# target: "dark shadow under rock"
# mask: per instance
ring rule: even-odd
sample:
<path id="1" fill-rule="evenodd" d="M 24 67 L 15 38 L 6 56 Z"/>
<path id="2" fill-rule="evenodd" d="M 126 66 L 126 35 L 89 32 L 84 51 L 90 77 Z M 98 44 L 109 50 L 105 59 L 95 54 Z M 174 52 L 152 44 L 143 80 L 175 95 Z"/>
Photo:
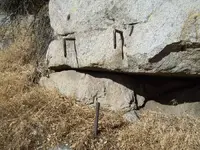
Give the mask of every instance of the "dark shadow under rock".
<path id="1" fill-rule="evenodd" d="M 157 111 L 157 106 L 161 111 L 171 113 L 172 111 L 176 115 L 182 114 L 185 112 L 194 116 L 200 116 L 200 111 L 198 108 L 200 105 L 199 92 L 200 94 L 200 78 L 196 77 L 177 77 L 149 75 L 131 75 L 116 73 L 100 72 L 94 71 L 66 70 L 64 71 L 51 73 L 49 78 L 43 78 L 41 84 L 47 87 L 50 86 L 57 88 L 61 93 L 67 96 L 71 96 L 72 95 L 77 97 L 77 101 L 83 102 L 87 104 L 92 104 L 96 99 L 103 104 L 113 110 L 131 110 L 135 109 L 139 110 L 149 108 Z M 155 103 L 150 103 L 153 101 Z"/>
<path id="2" fill-rule="evenodd" d="M 146 99 L 146 101 L 150 100 L 154 100 L 159 103 L 161 104 L 168 105 L 176 105 L 184 103 L 199 102 L 200 102 L 200 99 L 198 93 L 200 93 L 200 78 L 196 77 L 165 77 L 161 76 L 141 75 L 129 75 L 121 74 L 119 77 L 119 74 L 113 73 L 93 72 L 89 71 L 85 72 L 84 70 L 84 73 L 86 73 L 97 78 L 108 78 L 120 84 L 122 84 L 128 88 L 133 90 L 136 94 L 138 94 L 142 96 Z"/>

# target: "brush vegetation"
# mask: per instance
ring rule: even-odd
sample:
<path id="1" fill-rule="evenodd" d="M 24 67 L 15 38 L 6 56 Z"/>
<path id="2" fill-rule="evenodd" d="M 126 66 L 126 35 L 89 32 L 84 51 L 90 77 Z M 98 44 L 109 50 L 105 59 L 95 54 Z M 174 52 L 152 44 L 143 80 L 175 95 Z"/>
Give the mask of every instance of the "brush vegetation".
<path id="1" fill-rule="evenodd" d="M 49 0 L 0 0 L 0 10 L 1 10 L 8 13 L 14 15 L 12 16 L 20 15 L 33 14 L 37 14 L 43 6 L 47 4 Z"/>
<path id="2" fill-rule="evenodd" d="M 185 149 L 196 150 L 200 148 L 200 119 L 188 117 L 181 118 L 173 116 L 167 116 L 153 112 L 146 112 L 141 115 L 141 120 L 133 124 L 127 122 L 122 118 L 120 113 L 114 113 L 107 110 L 101 110 L 99 127 L 100 131 L 98 138 L 93 138 L 93 123 L 95 116 L 95 112 L 93 108 L 79 104 L 72 98 L 67 98 L 61 95 L 56 91 L 48 91 L 33 82 L 37 75 L 36 66 L 37 50 L 35 44 L 38 34 L 31 28 L 12 26 L 14 40 L 10 46 L 0 52 L 0 138 L 0 150 L 24 150 L 47 149 L 54 146 L 67 143 L 74 149 L 84 150 L 89 149 L 105 150 L 110 149 L 116 150 L 118 149 L 131 150 L 135 149 L 140 150 L 171 149 L 176 150 Z M 8 27 L 1 27 L 1 33 L 8 29 Z"/>

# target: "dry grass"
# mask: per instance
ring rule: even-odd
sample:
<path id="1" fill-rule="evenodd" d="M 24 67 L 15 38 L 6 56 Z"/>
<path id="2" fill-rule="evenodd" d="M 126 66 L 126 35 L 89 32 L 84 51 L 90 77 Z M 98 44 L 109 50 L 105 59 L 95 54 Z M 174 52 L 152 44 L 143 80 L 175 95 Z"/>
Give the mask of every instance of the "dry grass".
<path id="1" fill-rule="evenodd" d="M 23 15 L 30 14 L 34 14 L 38 12 L 43 5 L 47 4 L 49 0 L 1 0 L 0 3 L 0 7 L 1 11 L 4 11 L 8 13 L 13 13 L 11 14 L 16 15 L 20 14 Z"/>
<path id="2" fill-rule="evenodd" d="M 93 138 L 94 109 L 78 104 L 72 99 L 68 99 L 59 94 L 55 91 L 48 91 L 32 83 L 32 79 L 34 71 L 33 61 L 30 61 L 32 57 L 32 35 L 23 34 L 23 29 L 19 35 L 10 47 L 4 51 L 0 51 L 0 122 L 0 150 L 19 149 L 25 150 L 40 149 L 47 149 L 50 147 L 63 143 L 68 143 L 74 149 L 78 149 L 82 150 L 87 149 L 123 149 L 127 150 L 140 149 L 146 150 L 151 149 L 174 149 L 178 150 L 183 149 L 200 149 L 200 120 L 188 117 L 184 118 L 171 117 L 152 112 L 147 112 L 141 115 L 141 120 L 134 124 L 130 124 L 124 121 L 120 115 L 104 110 L 101 111 L 100 118 L 100 133 L 97 139 Z"/>

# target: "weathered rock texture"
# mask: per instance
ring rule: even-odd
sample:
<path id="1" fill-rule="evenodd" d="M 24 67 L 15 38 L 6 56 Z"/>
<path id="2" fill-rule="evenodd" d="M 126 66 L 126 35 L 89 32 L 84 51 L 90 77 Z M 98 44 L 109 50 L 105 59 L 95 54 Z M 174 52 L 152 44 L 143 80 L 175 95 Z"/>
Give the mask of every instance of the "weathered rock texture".
<path id="1" fill-rule="evenodd" d="M 113 110 L 130 110 L 143 107 L 148 100 L 152 100 L 162 105 L 177 105 L 181 104 L 184 112 L 192 112 L 199 111 L 189 103 L 194 102 L 199 103 L 198 94 L 200 87 L 196 85 L 197 81 L 187 81 L 180 79 L 161 79 L 157 77 L 136 76 L 108 73 L 109 72 L 134 73 L 142 73 L 146 74 L 151 73 L 158 74 L 162 73 L 169 74 L 180 74 L 199 75 L 200 69 L 200 0 L 122 0 L 50 0 L 49 6 L 49 10 L 51 25 L 55 32 L 55 38 L 50 44 L 46 56 L 48 67 L 56 72 L 49 75 L 49 78 L 43 77 L 39 83 L 48 88 L 55 88 L 65 95 L 76 99 L 87 104 L 92 104 L 97 100 L 104 106 L 111 108 Z M 124 117 L 130 120 L 131 113 L 127 113 Z M 78 71 L 71 71 L 68 69 L 73 69 Z M 190 91 L 191 87 L 194 90 Z"/>
<path id="2" fill-rule="evenodd" d="M 123 115 L 123 118 L 128 121 L 133 123 L 139 120 L 138 114 L 133 110 L 133 111 L 128 112 Z"/>
<path id="3" fill-rule="evenodd" d="M 88 104 L 92 104 L 96 101 L 100 102 L 102 106 L 107 107 L 113 110 L 128 110 L 135 109 L 136 107 L 134 102 L 135 100 L 134 96 L 135 96 L 130 84 L 128 78 L 125 78 L 125 76 L 113 75 L 103 75 L 96 73 L 91 73 L 87 74 L 70 70 L 68 71 L 64 71 L 50 74 L 50 77 L 48 78 L 45 77 L 40 80 L 41 85 L 42 85 L 48 88 L 54 89 L 54 88 L 58 90 L 60 92 L 68 97 L 70 97 L 74 98 L 79 101 Z M 140 103 L 144 102 L 141 96 L 140 95 L 140 100 L 139 98 Z"/>
<path id="4" fill-rule="evenodd" d="M 132 110 L 138 108 L 142 108 L 146 109 L 159 110 L 165 113 L 177 115 L 183 115 L 187 114 L 195 116 L 200 116 L 200 101 L 199 97 L 200 89 L 200 78 L 192 79 L 194 78 L 178 78 L 146 76 L 137 76 L 96 72 L 80 72 L 71 70 L 51 73 L 49 77 L 42 77 L 39 83 L 49 89 L 55 89 L 60 91 L 63 95 L 77 99 L 77 100 L 86 104 L 93 104 L 97 99 L 101 104 L 103 106 L 109 108 L 113 110 L 122 110 L 127 111 Z M 128 112 L 128 117 L 130 114 Z"/>
<path id="5" fill-rule="evenodd" d="M 47 53 L 47 58 L 49 63 L 49 67 L 54 69 L 62 67 L 69 68 L 89 68 L 92 70 L 96 68 L 100 69 L 124 72 L 139 73 L 137 72 L 148 73 L 174 73 L 199 74 L 200 68 L 200 6 L 200 0 L 139 0 L 87 0 L 51 0 L 49 5 L 51 25 L 58 36 L 58 39 L 52 42 Z"/>
<path id="6" fill-rule="evenodd" d="M 200 102 L 186 103 L 181 104 L 173 106 L 174 105 L 164 105 L 153 100 L 151 100 L 147 102 L 144 108 L 140 110 L 142 112 L 146 110 L 149 110 L 158 112 L 163 113 L 167 115 L 185 116 L 189 116 L 198 117 L 199 119 L 200 115 L 200 111 L 199 110 L 200 106 Z"/>

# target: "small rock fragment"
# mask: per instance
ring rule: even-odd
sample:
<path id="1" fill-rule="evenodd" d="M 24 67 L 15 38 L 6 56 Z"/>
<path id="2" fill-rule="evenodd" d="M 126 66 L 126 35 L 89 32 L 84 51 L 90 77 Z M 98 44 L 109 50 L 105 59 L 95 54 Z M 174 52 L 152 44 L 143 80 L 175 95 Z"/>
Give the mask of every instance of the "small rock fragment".
<path id="1" fill-rule="evenodd" d="M 137 113 L 135 113 L 137 112 L 133 110 L 133 111 L 128 112 L 123 115 L 123 118 L 128 121 L 131 122 L 135 122 L 139 120 L 139 117 Z"/>

